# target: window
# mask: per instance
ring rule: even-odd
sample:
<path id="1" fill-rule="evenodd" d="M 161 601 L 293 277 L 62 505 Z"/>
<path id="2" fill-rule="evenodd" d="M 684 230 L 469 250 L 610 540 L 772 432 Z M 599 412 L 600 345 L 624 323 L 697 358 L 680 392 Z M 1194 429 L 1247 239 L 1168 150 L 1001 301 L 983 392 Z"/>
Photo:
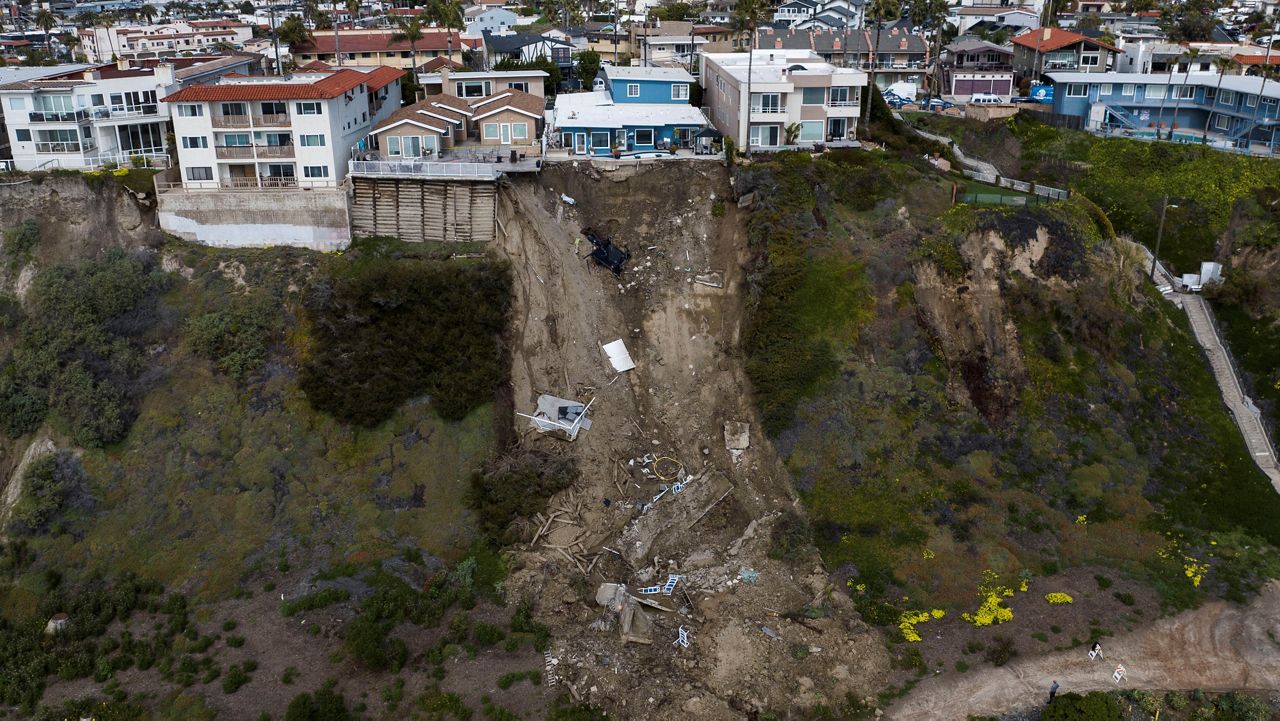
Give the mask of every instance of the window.
<path id="1" fill-rule="evenodd" d="M 9 108 L 15 110 L 25 110 L 25 99 L 21 97 L 11 97 L 9 100 Z"/>
<path id="2" fill-rule="evenodd" d="M 1245 106 L 1249 108 L 1256 107 L 1257 103 L 1257 95 L 1245 95 Z"/>
<path id="3" fill-rule="evenodd" d="M 181 117 L 201 117 L 204 113 L 204 108 L 202 105 L 192 104 L 178 104 L 178 115 Z"/>
<path id="4" fill-rule="evenodd" d="M 15 137 L 18 142 L 31 142 L 31 131 L 28 129 L 20 129 L 15 129 Z"/>
<path id="5" fill-rule="evenodd" d="M 1219 115 L 1215 118 L 1214 125 L 1215 129 L 1223 131 L 1229 130 L 1231 122 L 1230 117 L 1225 115 Z"/>
<path id="6" fill-rule="evenodd" d="M 592 148 L 609 148 L 612 141 L 612 136 L 610 132 L 606 131 L 594 131 L 590 133 L 590 143 Z"/>
<path id="7" fill-rule="evenodd" d="M 460 81 L 455 84 L 456 96 L 463 98 L 480 98 L 489 95 L 491 86 L 490 81 Z"/>
<path id="8" fill-rule="evenodd" d="M 212 167 L 187 167 L 187 179 L 193 181 L 209 181 L 213 179 Z"/>
<path id="9" fill-rule="evenodd" d="M 247 114 L 247 106 L 243 103 L 222 103 L 221 108 L 222 115 L 227 116 L 242 116 Z"/>
<path id="10" fill-rule="evenodd" d="M 1175 99 L 1184 100 L 1193 99 L 1195 95 L 1195 86 L 1184 86 L 1186 85 L 1173 88 L 1173 96 Z"/>
<path id="11" fill-rule="evenodd" d="M 91 105 L 94 107 L 101 107 L 105 105 L 104 94 L 91 94 Z"/>
<path id="12" fill-rule="evenodd" d="M 652 146 L 654 142 L 654 131 L 651 129 L 637 129 L 635 132 L 634 143 L 639 146 L 639 145 Z"/>
<path id="13" fill-rule="evenodd" d="M 1146 86 L 1146 97 L 1148 100 L 1155 99 L 1163 99 L 1166 95 L 1166 86 L 1152 84 Z"/>
<path id="14" fill-rule="evenodd" d="M 326 166 L 320 165 L 322 166 L 304 166 L 304 177 L 309 178 L 325 178 L 329 177 L 329 168 Z"/>
<path id="15" fill-rule="evenodd" d="M 208 147 L 208 138 L 201 136 L 185 136 L 181 138 L 183 149 L 202 149 Z"/>
<path id="16" fill-rule="evenodd" d="M 1135 84 L 1123 84 L 1121 90 L 1121 95 L 1126 96 L 1133 96 L 1135 92 Z"/>
<path id="17" fill-rule="evenodd" d="M 800 132 L 798 138 L 798 142 L 820 142 L 824 140 L 823 128 L 824 124 L 820 119 L 816 121 L 802 121 Z"/>
<path id="18" fill-rule="evenodd" d="M 37 96 L 35 99 L 36 110 L 47 112 L 69 112 L 73 111 L 72 99 L 70 95 L 60 95 L 58 96 Z"/>
<path id="19" fill-rule="evenodd" d="M 1096 67 L 1100 65 L 1100 56 L 1097 54 L 1092 54 L 1086 53 L 1081 55 L 1080 60 L 1080 67 Z"/>
<path id="20" fill-rule="evenodd" d="M 1111 83 L 1100 84 L 1100 95 L 1109 95 L 1113 94 L 1113 87 Z"/>
<path id="21" fill-rule="evenodd" d="M 321 104 L 318 102 L 297 102 L 295 108 L 296 113 L 300 115 L 321 115 Z"/>
<path id="22" fill-rule="evenodd" d="M 287 115 L 287 110 L 286 103 L 277 101 L 273 101 L 269 102 L 261 102 L 261 111 L 264 116 L 271 115 Z"/>
<path id="23" fill-rule="evenodd" d="M 387 152 L 388 156 L 401 156 L 401 144 L 399 136 L 387 136 Z"/>
<path id="24" fill-rule="evenodd" d="M 825 100 L 825 93 L 823 88 L 802 88 L 802 105 L 823 105 Z"/>
<path id="25" fill-rule="evenodd" d="M 626 89 L 627 97 L 631 98 L 635 98 L 640 96 L 640 87 L 638 83 L 628 83 Z"/>
<path id="26" fill-rule="evenodd" d="M 751 112 L 776 113 L 781 112 L 780 94 L 775 93 L 763 94 L 757 94 L 753 93 Z"/>
<path id="27" fill-rule="evenodd" d="M 1087 85 L 1077 83 L 1075 84 L 1069 84 L 1067 88 L 1067 97 L 1087 97 Z"/>
<path id="28" fill-rule="evenodd" d="M 499 123 L 483 123 L 483 139 L 488 140 L 495 140 L 499 138 Z"/>
<path id="29" fill-rule="evenodd" d="M 518 90 L 522 92 L 529 92 L 529 82 L 510 82 L 509 87 L 514 90 Z"/>
<path id="30" fill-rule="evenodd" d="M 325 136 L 322 134 L 302 134 L 300 137 L 300 145 L 306 147 L 325 147 Z"/>
<path id="31" fill-rule="evenodd" d="M 512 138 L 519 140 L 528 140 L 528 125 L 525 123 L 513 123 L 511 127 L 512 129 Z"/>
<path id="32" fill-rule="evenodd" d="M 679 83 L 677 84 L 673 84 L 671 88 L 672 91 L 671 96 L 673 100 L 689 100 L 689 84 Z"/>
<path id="33" fill-rule="evenodd" d="M 222 141 L 222 145 L 226 147 L 248 147 L 251 143 L 249 133 L 230 133 L 223 136 Z"/>
<path id="34" fill-rule="evenodd" d="M 1218 103 L 1222 105 L 1231 106 L 1235 106 L 1236 102 L 1235 91 L 1227 90 L 1222 90 L 1218 98 Z"/>
<path id="35" fill-rule="evenodd" d="M 850 87 L 840 86 L 830 88 L 830 94 L 829 105 L 836 107 L 843 107 L 855 104 L 850 102 Z"/>

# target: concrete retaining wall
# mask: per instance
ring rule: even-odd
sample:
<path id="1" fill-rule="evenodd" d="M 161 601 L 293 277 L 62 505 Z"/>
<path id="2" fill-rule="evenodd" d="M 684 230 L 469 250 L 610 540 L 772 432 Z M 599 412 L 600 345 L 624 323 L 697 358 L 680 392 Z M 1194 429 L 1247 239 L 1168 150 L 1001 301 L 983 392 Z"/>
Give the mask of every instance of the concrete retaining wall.
<path id="1" fill-rule="evenodd" d="M 244 191 L 202 191 L 165 190 L 159 194 L 158 216 L 161 229 L 187 240 L 217 247 L 247 247 L 292 246 L 324 251 L 345 249 L 350 245 L 351 235 L 346 193 L 343 188 L 319 188 L 302 190 L 250 192 Z"/>
<path id="2" fill-rule="evenodd" d="M 982 105 L 969 104 L 965 106 L 965 117 L 983 122 L 1011 117 L 1019 112 L 1019 106 L 1012 104 Z"/>

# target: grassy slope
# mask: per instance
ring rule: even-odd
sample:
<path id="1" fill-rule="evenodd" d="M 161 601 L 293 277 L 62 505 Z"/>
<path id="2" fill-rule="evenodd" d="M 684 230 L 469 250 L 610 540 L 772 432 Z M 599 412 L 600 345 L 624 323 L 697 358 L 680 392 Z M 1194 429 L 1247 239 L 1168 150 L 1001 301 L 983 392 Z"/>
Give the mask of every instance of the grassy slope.
<path id="1" fill-rule="evenodd" d="M 1028 285 L 1007 291 L 1007 311 L 1018 327 L 1030 378 L 1010 419 L 993 423 L 947 393 L 949 372 L 917 324 L 909 268 L 918 238 L 903 236 L 892 216 L 897 203 L 905 203 L 927 234 L 947 231 L 928 222 L 925 208 L 944 190 L 907 167 L 895 165 L 896 185 L 879 193 L 898 201 L 879 211 L 829 198 L 794 157 L 752 168 L 777 182 L 798 184 L 786 195 L 793 218 L 753 217 L 753 231 L 777 247 L 776 226 L 794 225 L 808 234 L 815 249 L 806 256 L 811 275 L 835 257 L 864 268 L 864 278 L 851 284 L 875 299 L 873 313 L 858 305 L 848 351 L 830 347 L 840 372 L 823 376 L 805 389 L 789 386 L 786 373 L 762 379 L 770 397 L 786 396 L 778 386 L 806 399 L 796 406 L 795 422 L 773 431 L 808 504 L 817 542 L 830 568 L 850 579 L 869 618 L 896 623 L 899 610 L 927 603 L 971 611 L 983 570 L 992 569 L 1008 580 L 1022 573 L 1050 575 L 1065 567 L 1099 563 L 1120 568 L 1153 584 L 1174 607 L 1193 603 L 1204 589 L 1237 597 L 1263 574 L 1277 572 L 1275 552 L 1240 533 L 1280 540 L 1272 519 L 1280 503 L 1251 462 L 1181 317 L 1150 293 L 1131 308 L 1128 288 L 1100 270 L 1075 287 Z M 1210 561 L 1214 570 L 1196 590 L 1185 576 L 1183 555 Z M 747 341 L 755 374 L 772 369 L 761 361 L 787 356 L 787 348 L 766 344 L 767 354 L 757 353 Z M 792 304 L 791 328 L 821 327 L 825 318 Z M 1082 227 L 1076 212 L 1063 217 L 1092 244 L 1098 244 L 1098 230 Z M 758 308 L 772 311 L 767 274 Z M 816 214 L 829 219 L 825 227 L 805 221 Z"/>

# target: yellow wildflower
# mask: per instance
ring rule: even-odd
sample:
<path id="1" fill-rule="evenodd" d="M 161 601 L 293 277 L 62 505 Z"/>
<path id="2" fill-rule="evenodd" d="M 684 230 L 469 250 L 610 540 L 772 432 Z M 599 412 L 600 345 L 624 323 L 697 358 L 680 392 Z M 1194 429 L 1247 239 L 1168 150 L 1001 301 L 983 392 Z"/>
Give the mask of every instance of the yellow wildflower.
<path id="1" fill-rule="evenodd" d="M 1052 592 L 1045 595 L 1045 600 L 1052 605 L 1061 605 L 1073 603 L 1073 598 L 1068 594 L 1061 592 Z"/>

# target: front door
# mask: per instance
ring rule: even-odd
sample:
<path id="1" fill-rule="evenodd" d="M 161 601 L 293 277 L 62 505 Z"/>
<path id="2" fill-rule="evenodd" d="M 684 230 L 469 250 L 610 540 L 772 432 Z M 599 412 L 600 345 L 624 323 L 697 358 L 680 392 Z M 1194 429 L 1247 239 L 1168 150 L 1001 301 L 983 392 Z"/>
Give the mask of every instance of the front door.
<path id="1" fill-rule="evenodd" d="M 511 140 L 511 125 L 508 123 L 500 124 L 500 140 L 501 144 L 510 144 Z"/>
<path id="2" fill-rule="evenodd" d="M 622 150 L 628 150 L 627 133 L 625 129 L 618 129 L 615 134 L 615 142 L 618 148 Z"/>
<path id="3" fill-rule="evenodd" d="M 574 150 L 575 154 L 586 154 L 587 150 L 587 137 L 586 133 L 576 133 L 574 140 Z"/>
<path id="4" fill-rule="evenodd" d="M 416 158 L 421 157 L 422 153 L 421 140 L 419 136 L 405 136 L 403 139 L 403 155 L 407 158 Z"/>
<path id="5" fill-rule="evenodd" d="M 828 134 L 835 140 L 843 140 L 846 138 L 847 126 L 847 118 L 831 118 L 829 121 L 829 127 Z"/>

